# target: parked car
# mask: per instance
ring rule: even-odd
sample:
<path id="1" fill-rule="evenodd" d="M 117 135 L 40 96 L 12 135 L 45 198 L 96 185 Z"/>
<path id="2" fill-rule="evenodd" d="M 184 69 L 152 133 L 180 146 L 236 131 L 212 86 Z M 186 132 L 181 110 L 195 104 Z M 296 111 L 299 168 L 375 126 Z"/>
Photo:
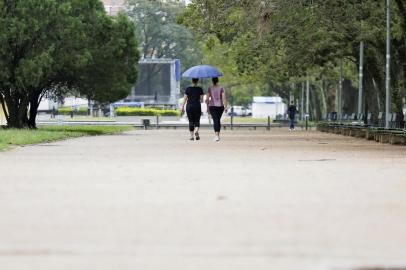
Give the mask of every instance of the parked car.
<path id="1" fill-rule="evenodd" d="M 246 116 L 252 116 L 252 109 L 247 108 L 246 110 L 245 108 L 245 112 Z"/>
<path id="2" fill-rule="evenodd" d="M 242 106 L 232 106 L 228 111 L 228 115 L 231 116 L 238 116 L 243 117 L 248 116 L 252 116 L 252 110 L 248 108 L 246 108 Z"/>

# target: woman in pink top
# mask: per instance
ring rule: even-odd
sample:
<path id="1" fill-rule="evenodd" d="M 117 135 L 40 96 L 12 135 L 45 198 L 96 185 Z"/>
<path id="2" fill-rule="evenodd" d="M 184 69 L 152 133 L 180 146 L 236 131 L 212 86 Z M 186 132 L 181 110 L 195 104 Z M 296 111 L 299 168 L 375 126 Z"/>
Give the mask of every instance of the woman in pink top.
<path id="1" fill-rule="evenodd" d="M 207 101 L 208 111 L 211 115 L 213 120 L 214 125 L 215 136 L 214 140 L 219 142 L 220 138 L 221 122 L 221 118 L 226 106 L 226 97 L 225 93 L 224 88 L 219 85 L 219 80 L 217 77 L 213 78 L 212 77 L 213 86 L 209 87 L 208 92 Z"/>

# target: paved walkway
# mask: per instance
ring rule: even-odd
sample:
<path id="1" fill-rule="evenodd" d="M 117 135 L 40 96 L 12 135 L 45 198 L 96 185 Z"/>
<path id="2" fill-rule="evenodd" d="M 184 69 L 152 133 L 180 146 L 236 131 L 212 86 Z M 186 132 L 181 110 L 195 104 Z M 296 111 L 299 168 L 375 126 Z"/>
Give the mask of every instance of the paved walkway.
<path id="1" fill-rule="evenodd" d="M 212 142 L 208 130 L 202 133 L 203 140 L 198 142 L 187 141 L 187 130 L 137 131 L 117 136 L 83 138 L 60 142 L 20 148 L 0 153 L 0 270 L 90 270 L 164 270 L 283 270 L 356 269 L 360 267 L 406 267 L 406 148 L 387 145 L 328 134 L 298 132 L 290 133 L 280 130 L 250 132 L 246 131 L 226 132 L 221 143 Z"/>

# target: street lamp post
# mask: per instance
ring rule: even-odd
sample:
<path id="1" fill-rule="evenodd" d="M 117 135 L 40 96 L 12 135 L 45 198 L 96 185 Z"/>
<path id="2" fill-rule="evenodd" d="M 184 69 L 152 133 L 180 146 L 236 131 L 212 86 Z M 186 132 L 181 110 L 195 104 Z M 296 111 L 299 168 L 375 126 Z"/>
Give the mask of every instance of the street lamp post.
<path id="1" fill-rule="evenodd" d="M 301 117 L 303 122 L 305 118 L 304 117 L 304 97 L 305 87 L 305 83 L 303 82 L 302 81 L 301 97 Z"/>
<path id="2" fill-rule="evenodd" d="M 339 87 L 338 104 L 338 111 L 339 119 L 341 122 L 342 118 L 342 101 L 343 83 L 343 67 L 342 58 L 340 61 L 340 70 Z"/>
<path id="3" fill-rule="evenodd" d="M 361 120 L 362 108 L 363 90 L 363 70 L 364 52 L 364 43 L 365 42 L 361 41 L 360 46 L 360 54 L 359 73 L 359 84 L 358 103 L 358 120 L 360 124 L 362 120 L 362 118 Z"/>
<path id="4" fill-rule="evenodd" d="M 309 79 L 307 79 L 306 84 L 306 112 L 305 112 L 308 118 L 309 114 L 309 101 L 310 87 L 310 83 Z"/>
<path id="5" fill-rule="evenodd" d="M 309 103 L 310 87 L 310 83 L 309 78 L 307 78 L 306 87 L 306 113 L 305 117 L 306 127 L 306 132 L 308 129 L 309 113 L 309 108 L 310 104 Z"/>
<path id="6" fill-rule="evenodd" d="M 391 78 L 390 77 L 390 72 L 391 48 L 390 50 L 391 42 L 391 17 L 390 4 L 390 0 L 386 0 L 387 18 L 387 31 L 386 52 L 386 92 L 385 113 L 385 128 L 389 128 L 390 124 L 389 113 L 390 115 L 391 107 L 391 99 L 390 82 Z"/>

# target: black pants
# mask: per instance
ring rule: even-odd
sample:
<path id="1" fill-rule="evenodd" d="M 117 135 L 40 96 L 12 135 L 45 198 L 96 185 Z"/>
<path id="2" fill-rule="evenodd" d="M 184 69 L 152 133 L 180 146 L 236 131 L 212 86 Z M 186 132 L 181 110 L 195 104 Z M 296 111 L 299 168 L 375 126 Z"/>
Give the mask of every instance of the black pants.
<path id="1" fill-rule="evenodd" d="M 294 129 L 295 128 L 294 125 L 295 121 L 295 117 L 293 116 L 294 117 L 289 117 L 290 119 L 290 129 Z"/>
<path id="2" fill-rule="evenodd" d="M 186 111 L 189 122 L 189 129 L 192 133 L 196 127 L 200 127 L 200 121 L 201 115 L 202 113 L 200 103 L 199 106 L 187 106 Z"/>
<path id="3" fill-rule="evenodd" d="M 216 132 L 220 132 L 221 128 L 221 118 L 224 111 L 224 106 L 221 107 L 211 106 L 209 108 L 211 116 L 212 116 L 214 127 L 214 131 Z"/>

